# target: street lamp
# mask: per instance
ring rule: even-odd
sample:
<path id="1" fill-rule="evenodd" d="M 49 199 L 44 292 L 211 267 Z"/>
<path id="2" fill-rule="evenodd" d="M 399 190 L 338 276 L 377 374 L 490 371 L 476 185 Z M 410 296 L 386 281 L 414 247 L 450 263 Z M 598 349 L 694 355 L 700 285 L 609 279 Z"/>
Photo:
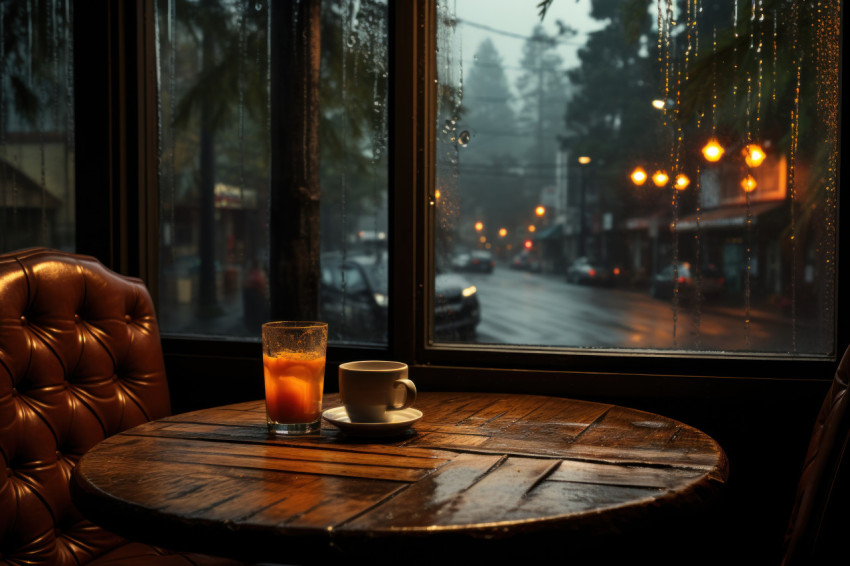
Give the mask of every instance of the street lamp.
<path id="1" fill-rule="evenodd" d="M 474 227 L 477 232 L 481 232 L 483 229 L 483 223 L 479 221 L 475 223 Z"/>
<path id="2" fill-rule="evenodd" d="M 588 166 L 591 162 L 590 156 L 581 156 L 577 159 L 580 166 L 580 195 L 579 212 L 580 216 L 579 221 L 579 246 L 578 253 L 580 258 L 586 256 L 586 234 L 587 228 L 585 216 L 586 210 L 587 173 Z"/>
<path id="3" fill-rule="evenodd" d="M 536 231 L 536 226 L 532 224 L 528 226 L 528 231 L 532 233 Z"/>
<path id="4" fill-rule="evenodd" d="M 540 205 L 535 208 L 535 213 L 538 217 L 542 217 L 545 213 L 546 212 L 545 208 L 541 205 Z"/>
<path id="5" fill-rule="evenodd" d="M 506 228 L 500 228 L 498 233 L 500 237 L 504 238 L 507 234 L 507 232 Z"/>
<path id="6" fill-rule="evenodd" d="M 724 148 L 719 143 L 715 138 L 711 138 L 702 149 L 702 152 L 705 159 L 710 162 L 715 162 L 719 161 L 725 152 Z"/>
<path id="7" fill-rule="evenodd" d="M 648 177 L 647 173 L 642 167 L 638 166 L 631 173 L 630 177 L 632 181 L 635 185 L 640 186 L 644 184 Z"/>
<path id="8" fill-rule="evenodd" d="M 766 157 L 764 150 L 757 144 L 748 144 L 743 150 L 744 158 L 747 165 L 752 168 L 760 166 Z"/>
<path id="9" fill-rule="evenodd" d="M 754 191 L 757 185 L 756 181 L 751 175 L 747 175 L 741 182 L 741 186 L 744 191 L 748 193 Z"/>
<path id="10" fill-rule="evenodd" d="M 654 184 L 658 187 L 662 187 L 669 181 L 669 176 L 662 170 L 658 170 L 653 174 L 652 179 Z"/>
<path id="11" fill-rule="evenodd" d="M 683 190 L 687 188 L 690 183 L 690 179 L 684 174 L 680 173 L 675 177 L 674 184 L 674 188 L 678 190 Z"/>

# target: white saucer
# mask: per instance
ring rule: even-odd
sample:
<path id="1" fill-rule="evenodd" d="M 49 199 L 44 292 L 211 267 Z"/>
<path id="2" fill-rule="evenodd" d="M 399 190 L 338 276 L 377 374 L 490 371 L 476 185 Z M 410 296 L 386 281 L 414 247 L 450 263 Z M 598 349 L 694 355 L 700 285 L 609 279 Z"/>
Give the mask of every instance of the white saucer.
<path id="1" fill-rule="evenodd" d="M 344 407 L 337 407 L 323 412 L 323 418 L 346 433 L 361 436 L 391 436 L 401 434 L 422 418 L 422 412 L 413 408 L 404 409 L 391 412 L 392 420 L 388 422 L 370 423 L 351 422 L 349 417 Z"/>

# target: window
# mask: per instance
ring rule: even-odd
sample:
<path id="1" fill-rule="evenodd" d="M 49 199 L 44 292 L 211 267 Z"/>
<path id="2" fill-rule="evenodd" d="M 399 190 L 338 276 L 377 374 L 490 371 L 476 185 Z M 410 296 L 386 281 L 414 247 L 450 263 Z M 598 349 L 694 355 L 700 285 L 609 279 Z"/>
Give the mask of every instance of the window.
<path id="1" fill-rule="evenodd" d="M 387 165 L 387 6 L 382 1 L 277 4 L 264 1 L 207 0 L 194 2 L 157 1 L 160 89 L 160 313 L 165 333 L 258 338 L 261 323 L 276 316 L 275 296 L 282 302 L 317 301 L 319 318 L 329 319 L 331 342 L 386 345 L 387 311 L 386 277 L 388 214 Z M 299 254 L 298 243 L 277 254 L 273 247 L 289 237 L 306 241 L 303 255 L 321 254 L 320 261 L 305 269 L 321 269 L 321 277 L 306 277 L 306 284 L 320 287 L 311 297 L 282 297 L 281 278 L 291 278 L 293 267 L 280 268 L 278 257 Z M 310 78 L 310 40 L 320 38 L 318 77 Z M 310 201 L 321 203 L 314 212 L 288 215 Z M 315 101 L 307 91 L 313 80 L 319 92 Z M 299 191 L 311 192 L 304 201 Z M 299 80 L 305 88 L 292 88 Z M 316 236 L 308 231 L 319 225 Z"/>
<path id="2" fill-rule="evenodd" d="M 36 246 L 47 246 L 73 252 L 75 246 L 74 117 L 72 37 L 73 11 L 69 1 L 51 3 L 7 2 L 0 4 L 0 86 L 0 251 Z"/>
<path id="3" fill-rule="evenodd" d="M 847 339 L 836 325 L 837 215 L 836 5 L 768 2 L 753 4 L 728 2 L 666 3 L 651 3 L 636 14 L 587 12 L 587 3 L 553 0 L 542 20 L 534 6 L 527 24 L 518 16 L 504 26 L 470 1 L 397 3 L 326 1 L 320 7 L 319 125 L 315 133 L 319 182 L 317 256 L 313 286 L 319 317 L 338 320 L 332 346 L 378 348 L 435 376 L 441 366 L 635 374 L 765 375 L 764 362 L 828 360 Z M 127 272 L 142 271 L 157 298 L 167 351 L 189 352 L 174 337 L 199 337 L 201 356 L 213 337 L 225 353 L 239 338 L 252 345 L 260 322 L 278 316 L 274 301 L 302 295 L 286 289 L 275 246 L 290 238 L 287 169 L 299 174 L 286 143 L 303 146 L 305 130 L 285 125 L 282 109 L 299 108 L 291 84 L 303 85 L 294 52 L 276 45 L 312 2 L 299 2 L 284 11 L 267 2 L 156 0 L 126 19 L 101 26 L 141 27 L 126 42 L 155 38 L 156 90 L 125 98 L 131 127 L 134 106 L 155 102 L 158 113 L 148 136 L 159 144 L 148 172 L 159 192 L 139 183 L 140 196 L 158 204 L 151 236 L 123 221 L 118 209 L 132 210 L 133 196 L 119 194 L 118 183 L 133 184 L 137 148 L 113 139 L 130 167 L 110 174 L 108 200 L 99 181 L 75 190 L 74 171 L 104 169 L 93 159 L 73 160 L 91 144 L 73 141 L 100 133 L 70 112 L 99 90 L 75 79 L 66 22 L 73 22 L 71 5 L 59 1 L 49 17 L 38 3 L 4 3 L 2 91 L 0 234 L 4 250 L 34 244 L 73 249 L 82 228 L 91 237 L 124 229 L 130 241 L 119 246 L 112 232 L 112 266 Z M 29 115 L 12 94 L 22 81 L 42 115 Z M 718 162 L 708 162 L 701 151 L 714 136 L 726 153 Z M 759 165 L 747 164 L 744 142 L 758 142 L 765 156 Z M 32 44 L 50 56 L 34 58 L 21 42 L 31 21 Z M 688 177 L 687 185 L 674 190 L 677 164 Z M 73 204 L 75 197 L 99 206 L 97 215 Z M 658 189 L 651 176 L 662 168 L 669 177 Z M 153 271 L 132 269 L 153 257 Z M 108 111 L 112 119 L 126 115 L 118 105 Z M 700 360 L 700 364 L 675 365 L 675 359 Z M 589 285 L 607 272 L 607 285 Z M 124 93 L 136 92 L 130 75 Z M 828 38 L 812 49 L 814 36 Z"/>
<path id="4" fill-rule="evenodd" d="M 431 243 L 437 266 L 450 264 L 475 289 L 481 312 L 474 336 L 435 337 L 436 342 L 472 343 L 508 347 L 556 347 L 578 352 L 620 351 L 720 355 L 832 356 L 836 347 L 838 96 L 839 3 L 695 1 L 607 2 L 552 0 L 540 4 L 512 3 L 494 11 L 485 0 L 438 0 L 436 8 L 436 115 L 434 123 L 436 177 L 435 226 Z M 473 271 L 469 251 L 489 251 L 496 266 L 492 273 Z"/>

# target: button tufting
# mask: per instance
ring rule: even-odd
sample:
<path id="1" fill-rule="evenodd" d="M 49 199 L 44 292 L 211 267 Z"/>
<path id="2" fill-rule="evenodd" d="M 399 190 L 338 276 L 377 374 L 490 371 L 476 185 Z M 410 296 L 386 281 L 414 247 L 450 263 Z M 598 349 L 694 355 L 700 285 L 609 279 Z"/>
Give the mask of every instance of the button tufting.
<path id="1" fill-rule="evenodd" d="M 11 477 L 10 478 L 14 476 L 14 472 L 12 469 L 12 468 L 7 467 L 6 469 L 6 473 L 7 477 Z"/>
<path id="2" fill-rule="evenodd" d="M 18 394 L 18 392 L 16 388 L 12 388 L 11 393 L 13 397 L 16 397 Z"/>
<path id="3" fill-rule="evenodd" d="M 21 315 L 20 319 L 23 325 L 27 323 L 27 319 L 25 315 Z"/>
<path id="4" fill-rule="evenodd" d="M 81 319 L 80 318 L 79 314 L 74 314 L 74 319 L 76 323 L 79 323 Z"/>
<path id="5" fill-rule="evenodd" d="M 124 315 L 125 321 L 127 321 L 129 323 L 132 319 L 129 313 Z"/>

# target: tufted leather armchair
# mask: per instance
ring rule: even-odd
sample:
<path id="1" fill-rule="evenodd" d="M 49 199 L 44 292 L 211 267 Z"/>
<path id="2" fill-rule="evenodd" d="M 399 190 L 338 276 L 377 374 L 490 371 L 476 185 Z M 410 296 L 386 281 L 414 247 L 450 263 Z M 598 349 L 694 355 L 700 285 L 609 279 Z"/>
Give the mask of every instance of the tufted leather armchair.
<path id="1" fill-rule="evenodd" d="M 45 249 L 31 249 L 0 255 L 0 466 L 0 564 L 82 565 L 87 564 L 235 564 L 229 561 L 198 555 L 177 554 L 123 539 L 85 520 L 70 502 L 69 481 L 72 468 L 84 452 L 109 435 L 170 413 L 170 404 L 159 334 L 152 302 L 142 280 L 116 275 L 93 258 Z"/>
<path id="2" fill-rule="evenodd" d="M 846 540 L 850 530 L 850 436 L 850 408 L 848 404 L 848 386 L 850 382 L 850 347 L 841 360 L 817 417 L 805 459 L 788 528 L 785 536 L 783 566 L 847 563 Z"/>

